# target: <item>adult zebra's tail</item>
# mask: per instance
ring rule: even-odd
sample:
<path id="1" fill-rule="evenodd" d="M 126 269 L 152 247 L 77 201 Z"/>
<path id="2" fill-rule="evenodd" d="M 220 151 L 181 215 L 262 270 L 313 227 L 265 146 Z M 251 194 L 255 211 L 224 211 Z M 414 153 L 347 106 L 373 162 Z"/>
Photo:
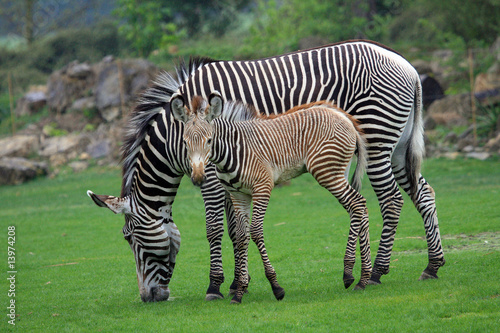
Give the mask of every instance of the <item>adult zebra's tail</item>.
<path id="1" fill-rule="evenodd" d="M 405 169 L 408 180 L 408 183 L 410 191 L 410 196 L 413 200 L 417 193 L 419 177 L 421 168 L 421 164 L 423 160 L 425 151 L 424 138 L 424 132 L 422 116 L 422 87 L 418 75 L 416 78 L 416 84 L 413 108 L 408 121 L 407 126 L 411 126 L 410 138 L 407 143 L 405 158 Z"/>

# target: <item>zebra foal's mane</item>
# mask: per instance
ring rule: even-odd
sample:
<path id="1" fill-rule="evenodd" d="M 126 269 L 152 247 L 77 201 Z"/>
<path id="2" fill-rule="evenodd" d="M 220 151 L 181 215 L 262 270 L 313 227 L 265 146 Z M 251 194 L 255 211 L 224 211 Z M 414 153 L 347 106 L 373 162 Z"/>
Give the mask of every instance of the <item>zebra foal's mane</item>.
<path id="1" fill-rule="evenodd" d="M 204 57 L 191 57 L 188 64 L 181 59 L 175 69 L 176 73 L 176 79 L 166 71 L 160 72 L 154 80 L 151 86 L 142 93 L 137 104 L 130 114 L 125 129 L 123 144 L 121 148 L 122 174 L 122 186 L 121 197 L 129 195 L 131 190 L 132 180 L 140 148 L 153 120 L 160 113 L 170 109 L 166 107 L 169 102 L 172 95 L 197 69 L 205 65 L 217 61 L 210 58 Z"/>
<path id="2" fill-rule="evenodd" d="M 315 107 L 321 107 L 333 110 L 342 114 L 352 122 L 358 132 L 363 133 L 362 129 L 359 127 L 360 121 L 334 104 L 327 101 L 319 101 L 305 104 L 294 107 L 281 114 L 272 114 L 268 115 L 261 113 L 252 105 L 244 103 L 240 101 L 227 101 L 224 105 L 220 118 L 230 121 L 244 121 L 258 119 L 263 120 L 279 118 L 290 114 Z M 196 96 L 193 100 L 193 105 L 202 105 L 200 100 L 196 101 L 194 100 L 202 97 Z M 192 109 L 199 110 L 199 108 L 194 108 Z"/>

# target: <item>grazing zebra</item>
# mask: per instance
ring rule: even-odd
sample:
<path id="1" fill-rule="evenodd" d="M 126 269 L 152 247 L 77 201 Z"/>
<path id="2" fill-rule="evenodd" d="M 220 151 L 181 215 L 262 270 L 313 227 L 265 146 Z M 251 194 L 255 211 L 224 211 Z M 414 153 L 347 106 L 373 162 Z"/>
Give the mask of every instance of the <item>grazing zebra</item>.
<path id="1" fill-rule="evenodd" d="M 198 187 L 206 180 L 205 169 L 210 162 L 216 165 L 216 175 L 230 194 L 236 215 L 236 243 L 239 254 L 236 268 L 239 272 L 238 286 L 231 303 L 240 303 L 248 284 L 247 255 L 250 236 L 257 246 L 264 264 L 265 272 L 276 298 L 281 301 L 286 291 L 277 283 L 276 273 L 269 260 L 264 242 L 263 221 L 273 187 L 307 172 L 311 173 L 320 184 L 334 195 L 350 215 L 351 223 L 344 263 L 344 282 L 347 289 L 354 280 L 352 273 L 355 260 L 356 242 L 359 236 L 362 261 L 362 277 L 356 287 L 363 289 L 371 276 L 371 264 L 366 201 L 358 192 L 366 161 L 364 142 L 353 117 L 325 102 L 318 102 L 296 107 L 279 116 L 262 116 L 255 108 L 236 102 L 223 103 L 219 93 L 210 95 L 209 105 L 199 95 L 192 100 L 192 110 L 186 109 L 183 98 L 179 95 L 173 95 L 171 102 L 174 118 L 185 123 L 184 137 L 192 169 L 191 179 Z M 346 179 L 349 164 L 357 148 L 358 162 L 351 187 Z"/>
<path id="2" fill-rule="evenodd" d="M 161 216 L 167 212 L 171 221 L 170 213 L 181 178 L 191 172 L 182 138 L 183 126 L 172 118 L 169 101 L 173 93 L 179 92 L 189 103 L 196 94 L 207 98 L 212 91 L 219 91 L 223 100 L 239 100 L 253 105 L 267 114 L 271 112 L 282 113 L 295 106 L 321 100 L 332 102 L 359 120 L 367 140 L 368 160 L 367 173 L 378 198 L 384 222 L 381 238 L 370 282 L 380 284 L 380 276 L 389 272 L 389 263 L 396 229 L 403 201 L 398 184 L 407 192 L 423 218 L 427 238 L 429 262 L 420 279 L 437 278 L 437 270 L 444 264 L 433 190 L 420 173 L 423 150 L 423 139 L 420 81 L 415 69 L 400 55 L 384 46 L 368 41 L 349 41 L 322 47 L 254 61 L 216 61 L 205 58 L 195 58 L 187 65 L 183 63 L 178 66 L 176 79 L 163 72 L 145 93 L 132 114 L 122 150 L 123 176 L 121 199 L 131 201 L 132 212 L 136 217 L 133 230 L 140 230 L 141 222 L 148 227 L 154 219 L 158 225 L 162 220 Z M 207 180 L 201 189 L 205 205 L 207 236 L 210 248 L 210 281 L 206 299 L 223 298 L 219 289 L 224 280 L 221 257 L 221 243 L 223 232 L 223 213 L 225 208 L 228 216 L 230 237 L 234 239 L 232 204 L 212 170 L 207 170 Z M 166 274 L 167 267 L 147 272 Z M 133 221 L 126 217 L 126 225 Z"/>

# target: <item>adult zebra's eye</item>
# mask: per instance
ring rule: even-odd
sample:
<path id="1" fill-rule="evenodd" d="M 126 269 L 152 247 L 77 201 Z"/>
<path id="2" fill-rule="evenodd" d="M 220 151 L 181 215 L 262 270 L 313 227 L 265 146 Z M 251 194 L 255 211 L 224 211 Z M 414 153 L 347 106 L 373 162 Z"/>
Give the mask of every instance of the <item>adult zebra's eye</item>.
<path id="1" fill-rule="evenodd" d="M 124 235 L 124 239 L 129 243 L 131 243 L 131 238 L 132 234 L 130 233 L 131 234 Z"/>

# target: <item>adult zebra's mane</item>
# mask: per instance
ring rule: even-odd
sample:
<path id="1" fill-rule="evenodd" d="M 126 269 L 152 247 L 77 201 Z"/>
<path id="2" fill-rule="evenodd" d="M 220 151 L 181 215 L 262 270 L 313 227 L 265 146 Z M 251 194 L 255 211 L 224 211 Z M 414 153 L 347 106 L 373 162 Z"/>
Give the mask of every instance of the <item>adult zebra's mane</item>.
<path id="1" fill-rule="evenodd" d="M 136 161 L 143 141 L 156 115 L 165 111 L 165 107 L 170 101 L 172 94 L 199 68 L 216 60 L 204 57 L 191 57 L 188 65 L 181 59 L 175 70 L 176 72 L 176 78 L 167 72 L 161 72 L 155 79 L 150 87 L 141 94 L 137 104 L 130 114 L 125 130 L 123 144 L 121 149 L 122 171 L 122 186 L 121 197 L 129 195 L 131 190 L 132 180 L 136 166 Z"/>

